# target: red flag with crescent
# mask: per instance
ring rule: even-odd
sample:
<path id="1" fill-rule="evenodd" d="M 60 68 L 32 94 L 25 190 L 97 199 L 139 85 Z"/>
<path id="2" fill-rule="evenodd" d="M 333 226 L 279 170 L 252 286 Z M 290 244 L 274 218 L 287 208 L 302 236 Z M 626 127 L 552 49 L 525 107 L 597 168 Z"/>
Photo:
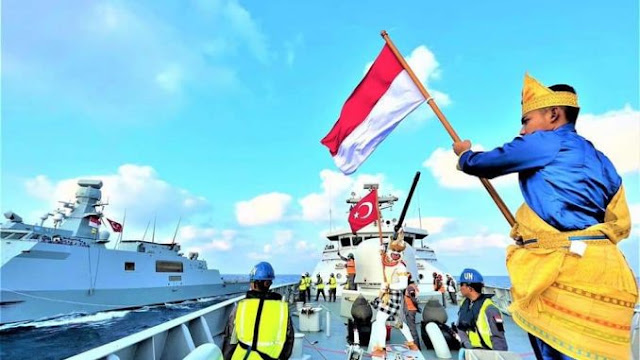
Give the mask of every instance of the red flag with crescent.
<path id="1" fill-rule="evenodd" d="M 114 232 L 122 232 L 123 228 L 123 225 L 115 221 L 111 220 L 107 218 L 107 220 L 109 223 Z"/>
<path id="2" fill-rule="evenodd" d="M 375 189 L 364 197 L 351 209 L 348 220 L 352 231 L 355 234 L 359 230 L 378 219 L 379 213 L 377 207 L 377 190 Z"/>

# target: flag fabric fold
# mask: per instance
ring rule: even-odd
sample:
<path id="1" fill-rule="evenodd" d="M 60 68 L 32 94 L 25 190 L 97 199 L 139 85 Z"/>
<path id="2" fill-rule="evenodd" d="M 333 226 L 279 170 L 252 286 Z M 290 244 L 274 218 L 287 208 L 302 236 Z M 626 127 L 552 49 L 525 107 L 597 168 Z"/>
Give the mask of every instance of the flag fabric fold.
<path id="1" fill-rule="evenodd" d="M 88 225 L 94 228 L 98 228 L 101 224 L 101 221 L 99 217 L 97 216 L 89 216 L 88 219 Z"/>
<path id="2" fill-rule="evenodd" d="M 118 233 L 123 231 L 123 225 L 115 221 L 111 220 L 108 218 L 106 218 L 113 231 Z"/>
<path id="3" fill-rule="evenodd" d="M 356 204 L 351 208 L 348 220 L 352 231 L 355 234 L 359 230 L 371 223 L 379 218 L 379 212 L 377 206 L 377 190 L 374 190 L 364 197 Z"/>
<path id="4" fill-rule="evenodd" d="M 321 141 L 329 150 L 338 168 L 345 174 L 352 174 L 368 158 L 375 149 L 402 120 L 425 100 L 420 91 L 389 46 L 386 44 L 363 79 L 347 100 L 343 107 L 339 118 L 331 130 Z"/>

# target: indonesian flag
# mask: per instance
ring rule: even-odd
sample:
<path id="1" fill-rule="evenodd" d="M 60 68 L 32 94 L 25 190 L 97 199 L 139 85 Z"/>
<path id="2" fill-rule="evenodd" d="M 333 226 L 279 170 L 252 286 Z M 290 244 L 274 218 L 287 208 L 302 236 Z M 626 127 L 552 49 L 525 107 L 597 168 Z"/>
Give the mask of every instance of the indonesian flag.
<path id="1" fill-rule="evenodd" d="M 322 139 L 321 143 L 327 146 L 336 164 L 344 174 L 350 174 L 354 172 L 397 125 L 404 118 L 422 103 L 425 99 L 419 90 L 388 45 L 385 45 L 364 78 L 349 97 L 343 107 L 339 118 L 329 133 Z"/>
<path id="2" fill-rule="evenodd" d="M 113 231 L 118 233 L 123 231 L 123 225 L 115 221 L 106 218 Z"/>
<path id="3" fill-rule="evenodd" d="M 96 216 L 89 216 L 88 221 L 89 226 L 96 228 L 98 228 L 101 224 L 100 218 Z"/>
<path id="4" fill-rule="evenodd" d="M 377 198 L 377 190 L 374 190 L 364 197 L 351 209 L 348 220 L 352 231 L 355 234 L 359 230 L 378 219 Z"/>

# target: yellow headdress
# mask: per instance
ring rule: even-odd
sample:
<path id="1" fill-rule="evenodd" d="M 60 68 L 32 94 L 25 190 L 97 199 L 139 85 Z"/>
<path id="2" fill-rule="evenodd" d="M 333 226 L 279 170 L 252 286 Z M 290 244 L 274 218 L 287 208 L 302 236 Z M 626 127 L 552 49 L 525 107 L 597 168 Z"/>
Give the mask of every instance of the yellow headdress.
<path id="1" fill-rule="evenodd" d="M 577 95 L 573 93 L 564 91 L 554 91 L 548 88 L 526 73 L 525 75 L 522 93 L 522 115 L 523 115 L 533 110 L 554 106 L 567 106 L 579 108 L 578 103 Z"/>

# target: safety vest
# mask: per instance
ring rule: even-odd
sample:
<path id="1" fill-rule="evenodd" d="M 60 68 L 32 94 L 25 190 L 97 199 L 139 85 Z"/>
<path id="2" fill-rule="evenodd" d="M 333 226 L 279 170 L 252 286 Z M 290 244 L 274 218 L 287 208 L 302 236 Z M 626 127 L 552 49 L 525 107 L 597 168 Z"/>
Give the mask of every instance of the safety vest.
<path id="1" fill-rule="evenodd" d="M 337 285 L 337 282 L 335 278 L 334 277 L 330 277 L 329 282 L 329 288 L 332 289 L 336 289 Z"/>
<path id="2" fill-rule="evenodd" d="M 302 278 L 300 281 L 299 286 L 299 290 L 304 291 L 307 289 L 307 282 L 306 278 Z"/>
<path id="3" fill-rule="evenodd" d="M 232 360 L 274 360 L 278 358 L 283 350 L 286 339 L 287 324 L 288 318 L 288 303 L 276 300 L 254 299 L 244 299 L 239 302 L 235 318 L 235 328 L 239 343 L 232 356 Z M 257 334 L 253 333 L 257 330 Z"/>
<path id="4" fill-rule="evenodd" d="M 348 259 L 346 265 L 347 274 L 350 275 L 354 274 L 356 273 L 355 264 L 355 260 L 353 259 Z"/>
<path id="5" fill-rule="evenodd" d="M 412 298 L 409 296 L 409 292 L 413 291 L 416 293 L 416 297 L 418 295 L 419 291 L 418 287 L 413 284 L 409 284 L 405 290 L 404 300 L 407 307 L 407 310 L 412 311 L 417 311 L 417 309 L 414 303 Z"/>
<path id="6" fill-rule="evenodd" d="M 322 277 L 318 278 L 318 281 L 316 285 L 318 290 L 323 290 L 324 288 L 324 283 L 322 278 L 320 278 Z"/>
<path id="7" fill-rule="evenodd" d="M 471 330 L 467 331 L 468 336 L 472 347 L 477 348 L 483 348 L 494 349 L 491 341 L 491 332 L 488 320 L 486 314 L 486 309 L 491 305 L 495 305 L 490 298 L 486 298 L 483 303 L 478 315 L 476 322 L 476 330 Z"/>
<path id="8" fill-rule="evenodd" d="M 310 277 L 306 277 L 305 279 L 306 281 L 307 287 L 311 287 L 312 281 Z"/>

